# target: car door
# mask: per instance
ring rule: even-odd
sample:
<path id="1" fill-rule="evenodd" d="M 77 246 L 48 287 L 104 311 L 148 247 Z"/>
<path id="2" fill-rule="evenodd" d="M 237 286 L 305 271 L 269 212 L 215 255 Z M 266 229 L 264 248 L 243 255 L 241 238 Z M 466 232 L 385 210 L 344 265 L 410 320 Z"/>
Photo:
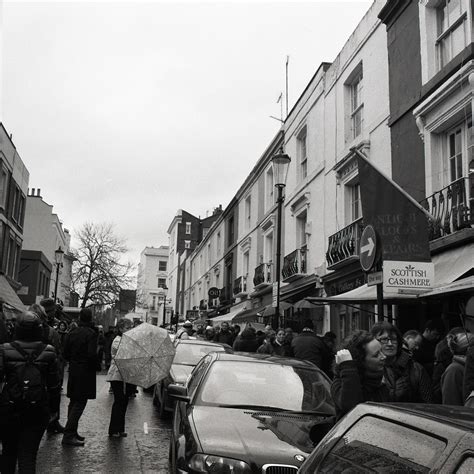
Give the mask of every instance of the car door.
<path id="1" fill-rule="evenodd" d="M 181 401 L 177 402 L 174 416 L 172 437 L 171 442 L 175 445 L 171 448 L 174 454 L 175 465 L 179 467 L 184 467 L 187 458 L 196 451 L 197 441 L 193 433 L 192 421 L 190 417 L 194 396 L 199 385 L 212 361 L 212 356 L 205 356 L 196 366 L 189 377 L 186 385 L 188 390 L 188 394 L 190 398 L 190 403 L 186 403 Z"/>

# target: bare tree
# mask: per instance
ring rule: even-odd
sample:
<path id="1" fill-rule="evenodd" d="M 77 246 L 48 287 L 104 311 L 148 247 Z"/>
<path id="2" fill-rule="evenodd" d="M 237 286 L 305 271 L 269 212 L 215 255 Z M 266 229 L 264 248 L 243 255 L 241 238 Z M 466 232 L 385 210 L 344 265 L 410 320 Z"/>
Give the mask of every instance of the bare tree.
<path id="1" fill-rule="evenodd" d="M 72 251 L 76 260 L 73 266 L 73 287 L 79 294 L 82 301 L 81 307 L 85 307 L 90 305 L 103 306 L 115 303 L 119 296 L 120 290 L 130 286 L 132 282 L 131 272 L 135 269 L 131 263 L 121 263 L 121 259 L 128 250 L 124 239 L 115 235 L 113 225 L 104 223 L 85 223 L 76 236 L 79 243 L 78 248 Z"/>

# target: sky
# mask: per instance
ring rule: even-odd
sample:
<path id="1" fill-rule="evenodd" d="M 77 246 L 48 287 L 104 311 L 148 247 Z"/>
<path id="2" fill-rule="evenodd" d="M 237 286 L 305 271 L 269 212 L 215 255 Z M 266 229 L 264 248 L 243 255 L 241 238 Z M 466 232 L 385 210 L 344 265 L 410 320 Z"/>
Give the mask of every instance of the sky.
<path id="1" fill-rule="evenodd" d="M 280 128 L 280 122 L 269 116 L 280 117 L 279 95 L 285 92 L 285 61 L 289 55 L 289 109 L 293 106 L 322 62 L 332 62 L 373 1 L 342 1 L 276 2 L 255 0 L 251 2 L 145 1 L 137 2 L 85 1 L 26 2 L 14 0 L 0 0 L 1 56 L 1 76 L 0 116 L 30 174 L 29 188 L 40 188 L 44 200 L 50 204 L 72 236 L 86 222 L 113 223 L 117 234 L 126 240 L 129 250 L 126 258 L 136 265 L 141 251 L 147 246 L 168 245 L 167 228 L 180 208 L 203 218 L 220 204 L 226 207 Z"/>

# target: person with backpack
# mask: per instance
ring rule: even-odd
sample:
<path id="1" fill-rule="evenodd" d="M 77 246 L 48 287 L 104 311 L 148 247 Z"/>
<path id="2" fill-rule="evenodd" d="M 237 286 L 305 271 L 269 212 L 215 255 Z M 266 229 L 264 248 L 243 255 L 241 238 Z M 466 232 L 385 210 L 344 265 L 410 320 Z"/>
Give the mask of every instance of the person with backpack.
<path id="1" fill-rule="evenodd" d="M 97 350 L 97 334 L 94 328 L 92 320 L 92 310 L 89 308 L 81 308 L 79 316 L 79 323 L 77 328 L 72 330 L 66 337 L 63 351 L 65 360 L 69 362 L 69 374 L 67 388 L 67 395 L 70 400 L 68 410 L 68 417 L 62 441 L 62 445 L 77 446 L 83 446 L 85 438 L 78 434 L 78 423 L 87 404 L 88 399 L 96 399 L 96 372 Z"/>
<path id="2" fill-rule="evenodd" d="M 18 462 L 18 473 L 34 473 L 36 469 L 36 459 L 41 439 L 47 427 L 50 416 L 50 394 L 57 388 L 59 383 L 56 352 L 53 347 L 42 342 L 42 325 L 38 317 L 32 312 L 20 313 L 16 321 L 13 341 L 0 346 L 0 380 L 4 380 L 5 384 L 1 395 L 2 417 L 2 463 L 0 471 L 7 474 L 14 473 Z"/>

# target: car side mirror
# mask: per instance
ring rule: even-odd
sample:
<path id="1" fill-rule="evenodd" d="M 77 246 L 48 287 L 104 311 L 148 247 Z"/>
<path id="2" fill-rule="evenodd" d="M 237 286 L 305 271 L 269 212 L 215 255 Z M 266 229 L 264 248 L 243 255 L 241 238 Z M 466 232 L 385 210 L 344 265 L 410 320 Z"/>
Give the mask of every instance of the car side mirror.
<path id="1" fill-rule="evenodd" d="M 189 398 L 187 387 L 180 385 L 174 384 L 170 384 L 167 388 L 167 392 L 168 396 L 174 399 L 188 403 L 190 402 L 190 396 Z"/>

